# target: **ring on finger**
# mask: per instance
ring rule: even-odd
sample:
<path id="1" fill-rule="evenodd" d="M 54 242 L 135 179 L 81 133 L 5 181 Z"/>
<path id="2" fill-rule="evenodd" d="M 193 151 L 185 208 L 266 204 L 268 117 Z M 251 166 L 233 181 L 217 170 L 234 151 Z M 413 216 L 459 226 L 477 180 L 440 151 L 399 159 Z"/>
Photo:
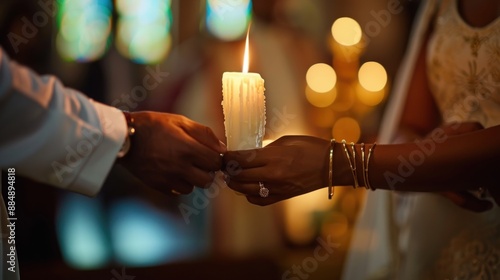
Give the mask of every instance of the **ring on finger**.
<path id="1" fill-rule="evenodd" d="M 260 197 L 264 198 L 268 196 L 269 194 L 269 189 L 265 187 L 263 182 L 259 182 L 259 193 Z"/>

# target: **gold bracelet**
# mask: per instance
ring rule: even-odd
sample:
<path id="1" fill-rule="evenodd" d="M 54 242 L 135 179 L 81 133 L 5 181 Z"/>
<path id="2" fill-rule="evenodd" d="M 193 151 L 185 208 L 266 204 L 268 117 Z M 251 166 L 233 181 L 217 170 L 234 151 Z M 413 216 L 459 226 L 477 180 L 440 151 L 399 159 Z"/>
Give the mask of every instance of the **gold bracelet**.
<path id="1" fill-rule="evenodd" d="M 120 159 L 126 156 L 131 148 L 131 139 L 133 135 L 134 135 L 136 131 L 135 126 L 135 121 L 133 117 L 130 113 L 131 112 L 123 111 L 123 113 L 125 117 L 127 125 L 127 132 L 126 137 L 123 144 L 116 157 Z"/>
<path id="2" fill-rule="evenodd" d="M 329 182 L 328 191 L 328 199 L 332 199 L 334 191 L 333 186 L 333 154 L 335 143 L 335 139 L 331 139 L 330 142 L 329 164 Z"/>
<path id="3" fill-rule="evenodd" d="M 369 181 L 369 162 L 376 145 L 376 143 L 372 143 L 374 144 L 370 147 L 368 154 L 366 164 L 366 168 L 364 168 L 364 170 L 366 178 L 365 182 L 367 186 L 367 188 L 372 189 L 370 190 L 375 190 L 375 188 L 372 188 Z"/>
<path id="4" fill-rule="evenodd" d="M 364 184 L 365 188 L 368 189 L 369 187 L 369 183 L 367 182 L 365 162 L 365 151 L 364 147 L 365 145 L 366 144 L 362 143 L 360 145 L 362 164 L 362 172 Z"/>
<path id="5" fill-rule="evenodd" d="M 349 152 L 346 146 L 346 141 L 344 140 L 342 140 L 342 142 L 346 156 L 349 162 L 350 168 L 353 176 L 354 184 L 353 183 L 353 188 L 357 188 L 359 186 L 356 173 L 356 169 L 355 152 L 355 147 L 353 142 L 351 142 L 352 151 L 353 153 L 352 160 L 351 162 L 351 157 Z"/>

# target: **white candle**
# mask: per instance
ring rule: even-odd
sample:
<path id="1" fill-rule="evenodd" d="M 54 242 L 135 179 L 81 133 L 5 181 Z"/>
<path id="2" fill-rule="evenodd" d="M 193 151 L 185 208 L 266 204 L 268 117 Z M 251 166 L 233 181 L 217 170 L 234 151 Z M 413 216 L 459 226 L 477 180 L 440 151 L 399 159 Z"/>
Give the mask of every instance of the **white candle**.
<path id="1" fill-rule="evenodd" d="M 223 87 L 223 96 L 222 107 L 223 107 L 225 131 L 228 150 L 242 150 L 262 147 L 262 143 L 265 132 L 265 110 L 264 81 L 259 73 L 248 73 L 248 64 L 249 59 L 248 52 L 248 34 L 247 34 L 244 59 L 243 72 L 227 72 L 223 73 L 222 83 Z"/>

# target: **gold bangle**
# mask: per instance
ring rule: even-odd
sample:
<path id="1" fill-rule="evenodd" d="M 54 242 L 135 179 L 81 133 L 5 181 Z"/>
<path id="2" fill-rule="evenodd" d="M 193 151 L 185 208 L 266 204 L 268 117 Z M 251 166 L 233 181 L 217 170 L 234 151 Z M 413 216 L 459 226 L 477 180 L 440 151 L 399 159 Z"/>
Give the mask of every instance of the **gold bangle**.
<path id="1" fill-rule="evenodd" d="M 376 145 L 376 143 L 374 143 L 370 148 L 368 154 L 366 164 L 366 168 L 364 168 L 364 172 L 366 175 L 365 183 L 369 189 L 374 190 L 376 189 L 374 188 L 372 188 L 369 181 L 369 162 Z"/>
<path id="2" fill-rule="evenodd" d="M 357 188 L 359 186 L 356 173 L 356 169 L 355 152 L 355 147 L 353 142 L 351 142 L 352 151 L 353 153 L 352 160 L 351 162 L 351 157 L 349 152 L 346 146 L 346 141 L 344 140 L 342 140 L 342 142 L 347 159 L 348 159 L 352 175 L 353 175 L 354 185 L 353 183 L 353 188 Z"/>
<path id="3" fill-rule="evenodd" d="M 333 152 L 335 144 L 335 139 L 331 139 L 330 142 L 329 162 L 329 182 L 328 191 L 328 199 L 332 199 L 334 191 L 333 186 Z"/>
<path id="4" fill-rule="evenodd" d="M 365 145 L 366 144 L 362 143 L 360 145 L 362 165 L 362 172 L 364 184 L 365 188 L 368 189 L 369 187 L 369 183 L 367 182 L 365 162 L 365 151 L 364 147 Z"/>

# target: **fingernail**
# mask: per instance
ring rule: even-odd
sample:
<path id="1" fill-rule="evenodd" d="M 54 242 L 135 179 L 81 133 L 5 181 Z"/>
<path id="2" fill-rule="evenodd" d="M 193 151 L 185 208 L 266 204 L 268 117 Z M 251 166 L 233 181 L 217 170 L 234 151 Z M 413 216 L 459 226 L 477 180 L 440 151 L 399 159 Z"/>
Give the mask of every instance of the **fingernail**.
<path id="1" fill-rule="evenodd" d="M 224 153 L 227 149 L 227 147 L 225 143 L 220 140 L 219 141 L 220 145 Z"/>

